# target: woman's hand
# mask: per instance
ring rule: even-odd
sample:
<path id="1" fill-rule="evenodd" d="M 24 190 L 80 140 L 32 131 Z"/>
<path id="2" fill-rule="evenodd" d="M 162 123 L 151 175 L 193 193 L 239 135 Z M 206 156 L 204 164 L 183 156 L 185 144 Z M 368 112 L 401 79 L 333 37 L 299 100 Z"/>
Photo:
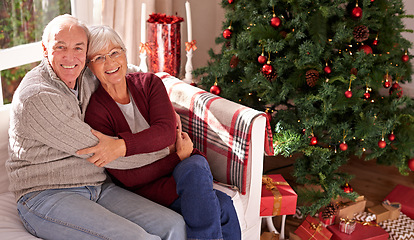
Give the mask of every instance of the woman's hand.
<path id="1" fill-rule="evenodd" d="M 92 133 L 98 138 L 99 142 L 97 145 L 92 147 L 83 149 L 76 152 L 76 154 L 80 155 L 87 154 L 94 154 L 86 160 L 94 164 L 99 167 L 103 167 L 107 164 L 111 162 L 119 157 L 125 156 L 126 152 L 126 147 L 124 139 L 115 139 L 92 129 Z"/>
<path id="2" fill-rule="evenodd" d="M 180 159 L 183 160 L 191 156 L 191 154 L 193 150 L 193 144 L 188 134 L 177 129 L 176 151 Z"/>
<path id="3" fill-rule="evenodd" d="M 178 115 L 175 111 L 176 118 L 177 130 L 179 130 L 181 133 L 182 129 L 182 125 L 181 120 L 179 114 Z M 176 143 L 173 143 L 173 144 L 169 146 L 170 154 L 173 153 L 177 152 L 176 151 Z M 178 138 L 178 135 L 177 136 Z"/>

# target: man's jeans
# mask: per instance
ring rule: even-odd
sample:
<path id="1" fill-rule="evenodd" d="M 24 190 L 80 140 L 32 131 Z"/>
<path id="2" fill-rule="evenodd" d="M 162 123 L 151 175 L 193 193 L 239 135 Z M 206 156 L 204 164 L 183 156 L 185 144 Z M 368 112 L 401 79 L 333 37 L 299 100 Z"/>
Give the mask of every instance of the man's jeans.
<path id="1" fill-rule="evenodd" d="M 202 155 L 193 155 L 179 163 L 174 170 L 173 175 L 177 185 L 177 192 L 179 197 L 170 207 L 174 210 L 182 214 L 187 225 L 187 233 L 188 239 L 200 239 L 204 240 L 211 239 L 241 240 L 241 231 L 237 215 L 231 198 L 224 193 L 213 189 L 213 178 L 207 161 Z"/>
<path id="2" fill-rule="evenodd" d="M 20 198 L 18 202 L 18 210 L 21 218 L 27 230 L 35 236 L 46 239 L 58 239 L 95 240 L 99 239 L 128 240 L 157 240 L 161 239 L 176 240 L 186 240 L 185 225 L 182 216 L 171 210 L 148 200 L 136 194 L 118 187 L 111 183 L 106 183 L 101 186 L 92 186 L 64 189 L 57 189 L 40 191 L 29 193 Z"/>

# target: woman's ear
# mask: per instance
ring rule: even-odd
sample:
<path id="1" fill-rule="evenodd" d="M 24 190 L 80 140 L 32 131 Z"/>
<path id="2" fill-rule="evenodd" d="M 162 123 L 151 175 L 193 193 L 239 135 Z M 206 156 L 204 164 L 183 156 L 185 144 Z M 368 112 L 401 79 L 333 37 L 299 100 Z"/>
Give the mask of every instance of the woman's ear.
<path id="1" fill-rule="evenodd" d="M 48 56 L 47 48 L 42 41 L 43 55 L 43 56 L 47 58 Z"/>

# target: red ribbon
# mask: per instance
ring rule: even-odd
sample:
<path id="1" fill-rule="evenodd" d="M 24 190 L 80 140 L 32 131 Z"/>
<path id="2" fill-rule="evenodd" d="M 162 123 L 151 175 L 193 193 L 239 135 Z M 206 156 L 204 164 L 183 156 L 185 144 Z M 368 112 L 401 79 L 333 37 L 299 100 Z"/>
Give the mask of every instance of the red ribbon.
<path id="1" fill-rule="evenodd" d="M 191 42 L 185 42 L 186 50 L 187 52 L 190 51 L 191 48 L 194 52 L 197 48 L 196 45 L 196 40 L 192 40 Z"/>
<path id="2" fill-rule="evenodd" d="M 150 52 L 149 43 L 142 43 L 141 41 L 140 46 L 140 53 L 144 53 L 144 51 L 148 53 Z"/>

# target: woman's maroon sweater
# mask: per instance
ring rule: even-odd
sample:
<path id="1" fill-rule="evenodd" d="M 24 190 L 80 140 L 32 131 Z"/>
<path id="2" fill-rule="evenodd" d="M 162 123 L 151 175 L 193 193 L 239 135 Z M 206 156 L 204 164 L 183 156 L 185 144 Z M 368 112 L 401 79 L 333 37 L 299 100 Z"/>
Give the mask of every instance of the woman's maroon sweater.
<path id="1" fill-rule="evenodd" d="M 157 151 L 165 148 L 171 145 L 175 142 L 176 134 L 176 128 L 175 113 L 162 80 L 155 75 L 150 73 L 134 73 L 126 76 L 127 86 L 140 112 L 149 124 L 149 128 L 138 133 L 132 134 L 128 124 L 123 114 L 116 103 L 104 89 L 101 84 L 91 98 L 85 116 L 85 122 L 89 124 L 92 128 L 110 136 L 117 136 L 125 140 L 127 152 L 126 156 Z M 165 206 L 169 206 L 178 196 L 176 192 L 176 184 L 172 174 L 175 166 L 181 161 L 176 153 L 172 153 L 164 158 L 143 167 L 125 170 L 106 169 L 115 183 L 138 194 Z"/>

